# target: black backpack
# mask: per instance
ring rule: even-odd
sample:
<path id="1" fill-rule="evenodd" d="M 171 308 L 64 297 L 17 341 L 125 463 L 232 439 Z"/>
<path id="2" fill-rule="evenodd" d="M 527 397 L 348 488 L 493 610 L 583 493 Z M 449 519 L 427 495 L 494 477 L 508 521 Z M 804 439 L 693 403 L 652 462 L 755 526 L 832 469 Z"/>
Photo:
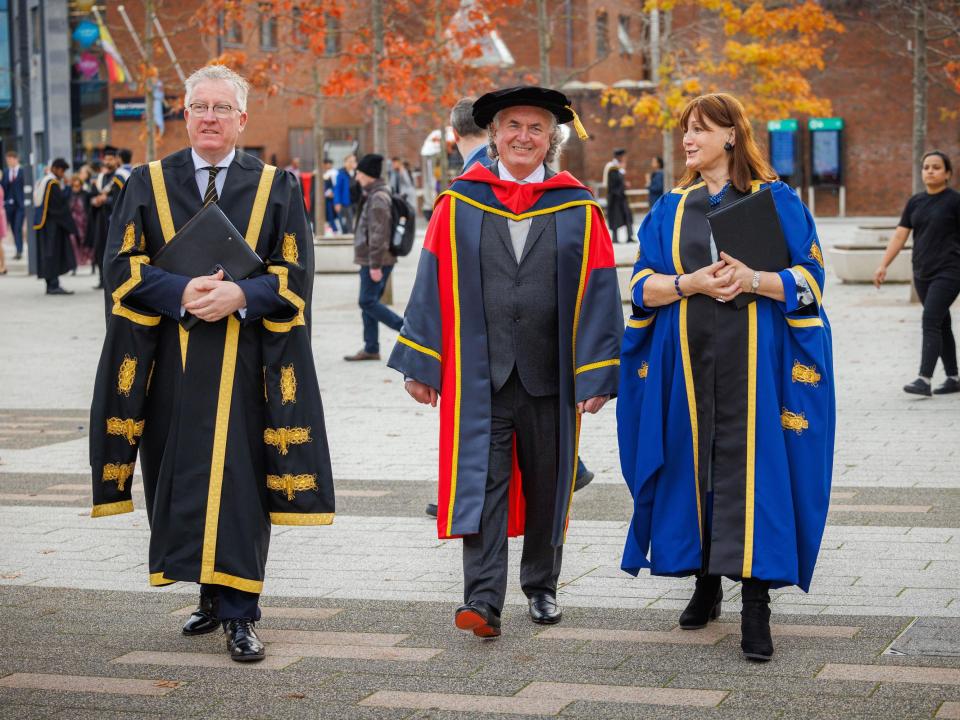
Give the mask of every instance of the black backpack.
<path id="1" fill-rule="evenodd" d="M 416 233 L 416 212 L 413 206 L 403 197 L 391 192 L 391 225 L 393 229 L 389 248 L 392 255 L 402 257 L 409 254 L 413 246 Z"/>

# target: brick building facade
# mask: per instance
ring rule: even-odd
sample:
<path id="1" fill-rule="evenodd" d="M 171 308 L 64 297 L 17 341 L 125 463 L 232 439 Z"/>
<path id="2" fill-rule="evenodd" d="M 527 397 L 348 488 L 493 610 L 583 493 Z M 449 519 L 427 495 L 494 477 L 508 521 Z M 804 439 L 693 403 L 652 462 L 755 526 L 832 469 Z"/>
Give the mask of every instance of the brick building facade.
<path id="1" fill-rule="evenodd" d="M 832 101 L 835 116 L 844 118 L 843 158 L 846 177 L 846 211 L 848 215 L 898 215 L 911 189 L 911 67 L 889 50 L 890 39 L 868 22 L 852 17 L 841 17 L 848 30 L 829 48 L 826 69 L 812 78 L 815 92 Z M 644 26 L 633 2 L 600 2 L 593 0 L 557 0 L 549 3 L 553 19 L 553 42 L 550 58 L 552 84 L 572 80 L 566 87 L 591 137 L 583 144 L 574 137 L 567 144 L 560 164 L 586 182 L 597 183 L 614 147 L 629 149 L 628 180 L 640 188 L 651 157 L 660 154 L 660 135 L 647 129 L 608 127 L 609 110 L 599 107 L 600 87 L 625 82 L 637 88 L 650 78 L 644 59 Z M 311 105 L 297 103 L 285 94 L 269 97 L 254 91 L 249 102 L 250 121 L 241 139 L 245 147 L 282 166 L 294 155 L 306 156 L 313 122 Z M 183 0 L 176 4 L 176 30 L 170 39 L 186 73 L 226 50 L 243 50 L 251 59 L 269 51 L 270 34 L 291 32 L 280 23 L 275 29 L 245 26 L 242 40 L 225 28 L 219 37 L 202 35 L 186 21 L 200 3 L 196 0 Z M 532 1 L 517 7 L 500 33 L 515 60 L 513 67 L 491 74 L 492 81 L 510 85 L 537 78 L 539 61 Z M 356 140 L 362 153 L 373 145 L 369 109 L 356 101 L 330 100 L 326 104 L 324 117 L 328 140 Z M 929 146 L 940 148 L 960 161 L 960 124 L 940 114 L 940 107 L 958 107 L 958 98 L 931 84 L 928 129 Z M 417 165 L 420 148 L 433 124 L 427 112 L 388 125 L 388 151 Z M 143 123 L 111 120 L 108 135 L 112 145 L 143 148 Z M 106 20 L 123 55 L 134 59 L 135 49 L 125 26 L 108 2 Z M 156 150 L 162 156 L 183 146 L 186 137 L 181 120 L 170 120 Z M 837 214 L 837 191 L 825 188 L 816 193 L 816 211 L 821 215 Z M 168 96 L 182 94 L 182 85 L 172 67 L 160 68 Z M 138 3 L 126 4 L 134 26 L 143 26 L 136 14 Z M 111 86 L 111 98 L 131 95 L 123 86 Z M 346 16 L 341 23 L 346 29 L 362 18 Z M 300 80 L 306 86 L 312 68 L 304 66 Z M 682 159 L 677 151 L 676 176 L 682 174 Z M 463 94 L 475 94 L 487 88 L 464 88 Z M 765 145 L 767 133 L 759 126 L 756 133 Z M 331 42 L 345 42 L 332 35 Z M 798 118 L 803 128 L 807 118 Z"/>

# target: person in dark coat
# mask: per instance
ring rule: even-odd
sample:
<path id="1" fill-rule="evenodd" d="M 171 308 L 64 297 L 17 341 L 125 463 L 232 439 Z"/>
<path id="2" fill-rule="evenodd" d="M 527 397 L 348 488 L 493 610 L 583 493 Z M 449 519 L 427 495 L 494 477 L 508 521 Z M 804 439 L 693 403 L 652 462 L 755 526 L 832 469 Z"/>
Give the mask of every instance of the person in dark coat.
<path id="1" fill-rule="evenodd" d="M 96 265 L 100 270 L 100 283 L 96 286 L 99 290 L 104 286 L 103 277 L 104 256 L 111 215 L 128 174 L 121 169 L 116 147 L 106 146 L 103 151 L 102 172 L 95 177 L 93 195 L 91 199 L 92 212 L 90 233 L 92 237 Z"/>
<path id="2" fill-rule="evenodd" d="M 34 228 L 38 245 L 38 264 L 37 275 L 46 281 L 46 295 L 70 295 L 74 293 L 60 287 L 59 276 L 76 269 L 76 261 L 69 238 L 77 232 L 61 182 L 68 166 L 67 162 L 61 158 L 56 158 L 51 164 L 48 172 L 38 185 L 36 193 L 37 199 Z"/>
<path id="3" fill-rule="evenodd" d="M 70 213 L 78 231 L 70 236 L 76 260 L 77 266 L 91 264 L 93 273 L 97 271 L 93 262 L 93 249 L 88 243 L 91 211 L 90 200 L 90 193 L 84 189 L 83 178 L 78 171 L 71 177 L 69 187 L 65 189 L 65 192 Z"/>
<path id="4" fill-rule="evenodd" d="M 6 153 L 7 168 L 3 171 L 2 186 L 4 197 L 4 206 L 7 222 L 14 236 L 15 250 L 14 260 L 22 258 L 23 246 L 23 226 L 25 215 L 25 199 L 24 195 L 25 181 L 25 173 L 19 161 L 19 154 L 12 150 Z"/>
<path id="5" fill-rule="evenodd" d="M 664 172 L 663 174 L 664 163 L 661 157 L 657 156 L 651 159 L 651 171 L 647 176 L 648 204 L 648 210 L 652 210 L 657 201 L 662 197 L 664 190 Z"/>
<path id="6" fill-rule="evenodd" d="M 607 175 L 605 179 L 607 187 L 607 216 L 612 240 L 617 243 L 618 229 L 623 226 L 627 226 L 627 237 L 626 242 L 632 242 L 632 214 L 626 193 L 627 187 L 625 178 L 626 156 L 626 149 L 616 149 L 614 153 L 614 160 L 608 165 Z"/>

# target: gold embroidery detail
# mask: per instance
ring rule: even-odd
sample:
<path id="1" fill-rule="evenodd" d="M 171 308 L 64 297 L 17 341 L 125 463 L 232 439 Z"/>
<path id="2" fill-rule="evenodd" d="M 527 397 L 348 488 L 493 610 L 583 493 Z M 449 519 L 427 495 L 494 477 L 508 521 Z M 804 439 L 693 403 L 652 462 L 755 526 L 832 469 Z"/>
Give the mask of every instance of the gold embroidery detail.
<path id="1" fill-rule="evenodd" d="M 134 469 L 134 462 L 126 464 L 115 464 L 111 463 L 107 464 L 103 467 L 103 482 L 116 482 L 118 491 L 123 493 L 127 480 L 132 477 Z"/>
<path id="2" fill-rule="evenodd" d="M 816 387 L 821 379 L 822 376 L 818 373 L 815 365 L 806 366 L 795 360 L 792 370 L 792 381 L 808 384 Z"/>
<path id="3" fill-rule="evenodd" d="M 137 358 L 125 355 L 118 372 L 117 388 L 118 392 L 126 397 L 129 397 L 135 380 L 137 367 Z"/>
<path id="4" fill-rule="evenodd" d="M 267 475 L 267 489 L 285 492 L 288 501 L 293 501 L 295 496 L 296 492 L 312 490 L 317 490 L 316 476 L 312 474 L 301 474 L 299 475 L 287 474 L 281 475 Z"/>
<path id="5" fill-rule="evenodd" d="M 140 236 L 140 240 L 138 244 L 138 250 L 141 252 L 145 252 L 146 248 L 146 242 L 145 235 L 141 232 Z"/>
<path id="6" fill-rule="evenodd" d="M 782 427 L 786 430 L 793 430 L 799 435 L 804 430 L 809 429 L 809 422 L 805 417 L 804 413 L 795 413 L 783 408 L 781 418 Z"/>
<path id="7" fill-rule="evenodd" d="M 295 233 L 285 233 L 283 238 L 282 247 L 282 255 L 284 260 L 288 263 L 297 264 L 299 256 Z"/>
<path id="8" fill-rule="evenodd" d="M 265 403 L 269 402 L 268 396 L 267 375 L 266 366 L 262 366 L 263 380 L 264 397 Z"/>
<path id="9" fill-rule="evenodd" d="M 127 223 L 124 233 L 120 253 L 123 254 L 128 253 L 135 249 L 136 245 L 136 230 L 134 222 Z"/>
<path id="10" fill-rule="evenodd" d="M 638 372 L 638 377 L 642 379 L 647 379 L 649 367 L 648 364 L 645 360 L 638 369 L 637 374 Z"/>
<path id="11" fill-rule="evenodd" d="M 277 429 L 269 428 L 265 428 L 264 433 L 264 443 L 270 446 L 275 446 L 281 455 L 287 455 L 289 445 L 303 444 L 311 442 L 310 431 L 311 427 L 282 427 Z"/>
<path id="12" fill-rule="evenodd" d="M 282 404 L 292 403 L 296 403 L 296 399 L 297 381 L 293 364 L 281 367 L 280 382 L 282 400 Z"/>
<path id="13" fill-rule="evenodd" d="M 137 421 L 131 418 L 123 419 L 116 417 L 111 417 L 106 420 L 106 430 L 109 435 L 119 435 L 125 437 L 130 445 L 136 446 L 136 438 L 142 436 L 145 424 L 144 420 Z"/>
<path id="14" fill-rule="evenodd" d="M 822 268 L 824 264 L 822 253 L 818 243 L 813 242 L 810 250 L 809 257 L 817 262 Z"/>

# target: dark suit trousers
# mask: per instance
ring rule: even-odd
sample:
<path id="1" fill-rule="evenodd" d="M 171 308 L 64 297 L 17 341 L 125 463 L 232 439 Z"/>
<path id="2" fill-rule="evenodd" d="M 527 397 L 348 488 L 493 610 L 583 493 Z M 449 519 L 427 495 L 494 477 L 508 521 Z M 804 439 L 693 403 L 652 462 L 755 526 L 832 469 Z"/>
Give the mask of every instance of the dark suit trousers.
<path id="1" fill-rule="evenodd" d="M 5 205 L 5 211 L 8 225 L 11 229 L 14 239 L 15 248 L 17 255 L 23 252 L 23 242 L 24 208 L 10 205 Z"/>
<path id="2" fill-rule="evenodd" d="M 520 572 L 521 587 L 527 596 L 541 592 L 555 594 L 561 566 L 562 548 L 552 546 L 551 539 L 557 490 L 559 417 L 559 396 L 534 397 L 527 392 L 514 369 L 506 383 L 492 395 L 491 435 L 487 483 L 479 533 L 463 537 L 464 595 L 466 602 L 484 602 L 500 612 L 505 600 L 508 566 L 508 509 L 509 483 L 513 466 L 513 436 L 517 437 L 517 451 L 526 505 L 525 531 Z"/>
<path id="3" fill-rule="evenodd" d="M 202 597 L 218 598 L 218 618 L 224 622 L 234 619 L 250 619 L 256 621 L 260 620 L 261 614 L 258 603 L 259 599 L 259 594 L 247 592 L 224 586 L 207 584 L 201 584 L 200 593 Z"/>

